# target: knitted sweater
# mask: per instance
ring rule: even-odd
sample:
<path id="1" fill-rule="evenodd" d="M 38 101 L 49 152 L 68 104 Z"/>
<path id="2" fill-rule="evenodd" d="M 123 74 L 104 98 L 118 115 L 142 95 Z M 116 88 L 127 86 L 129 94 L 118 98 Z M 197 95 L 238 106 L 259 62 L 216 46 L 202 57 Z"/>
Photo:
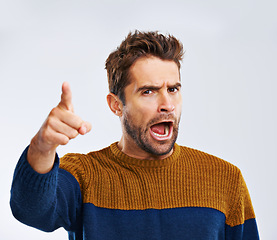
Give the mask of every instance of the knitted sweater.
<path id="1" fill-rule="evenodd" d="M 254 212 L 246 185 L 239 169 L 231 164 L 214 156 L 192 149 L 175 144 L 173 154 L 168 158 L 161 160 L 141 160 L 129 157 L 119 150 L 115 142 L 110 147 L 86 154 L 66 154 L 60 161 L 57 155 L 53 170 L 46 174 L 39 174 L 33 170 L 26 160 L 27 148 L 22 155 L 16 168 L 11 191 L 11 207 L 14 215 L 19 221 L 44 231 L 52 231 L 63 226 L 68 232 L 70 240 L 90 240 L 95 239 L 134 240 L 138 239 L 157 240 L 177 240 L 181 239 L 190 240 L 255 240 L 259 239 Z"/>

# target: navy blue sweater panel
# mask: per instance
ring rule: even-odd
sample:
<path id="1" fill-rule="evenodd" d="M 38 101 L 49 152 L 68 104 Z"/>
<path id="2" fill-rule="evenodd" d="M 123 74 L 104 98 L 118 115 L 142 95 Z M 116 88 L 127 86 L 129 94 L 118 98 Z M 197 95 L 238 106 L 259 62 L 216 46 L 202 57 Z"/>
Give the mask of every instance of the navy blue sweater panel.
<path id="1" fill-rule="evenodd" d="M 26 148 L 17 164 L 13 179 L 10 202 L 11 209 L 14 217 L 25 224 L 47 232 L 53 231 L 60 227 L 64 227 L 68 232 L 81 232 L 82 224 L 82 219 L 81 215 L 82 211 L 82 203 L 80 187 L 76 179 L 71 174 L 64 170 L 59 168 L 59 159 L 57 155 L 55 161 L 52 171 L 46 174 L 40 174 L 34 171 L 27 161 L 27 152 L 28 148 Z"/>
<path id="2" fill-rule="evenodd" d="M 68 172 L 59 168 L 59 159 L 57 155 L 53 170 L 46 174 L 39 174 L 34 171 L 28 163 L 26 157 L 28 147 L 23 153 L 17 165 L 15 172 L 12 186 L 10 203 L 13 214 L 20 221 L 28 225 L 44 231 L 53 231 L 59 227 L 63 227 L 68 231 L 70 240 L 115 239 L 131 239 L 164 240 L 168 239 L 177 240 L 182 239 L 211 240 L 258 240 L 259 238 L 255 219 L 250 219 L 246 221 L 242 225 L 231 227 L 225 224 L 225 215 L 221 212 L 215 209 L 200 207 L 188 207 L 168 209 L 124 210 L 103 208 L 95 206 L 91 203 L 82 203 L 80 187 L 76 179 Z"/>

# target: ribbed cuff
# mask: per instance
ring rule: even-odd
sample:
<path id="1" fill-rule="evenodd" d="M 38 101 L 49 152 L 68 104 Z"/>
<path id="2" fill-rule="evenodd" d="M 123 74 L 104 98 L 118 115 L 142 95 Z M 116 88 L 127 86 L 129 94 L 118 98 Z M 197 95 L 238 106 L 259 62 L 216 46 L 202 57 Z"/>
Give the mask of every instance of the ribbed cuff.
<path id="1" fill-rule="evenodd" d="M 57 154 L 56 153 L 54 165 L 51 171 L 45 174 L 41 174 L 35 171 L 31 166 L 27 160 L 27 154 L 29 147 L 29 145 L 24 151 L 22 154 L 16 167 L 13 179 L 13 185 L 15 184 L 19 184 L 21 188 L 27 189 L 31 188 L 34 191 L 45 192 L 53 190 L 53 188 L 55 189 L 57 182 L 57 178 L 59 166 L 59 158 Z"/>

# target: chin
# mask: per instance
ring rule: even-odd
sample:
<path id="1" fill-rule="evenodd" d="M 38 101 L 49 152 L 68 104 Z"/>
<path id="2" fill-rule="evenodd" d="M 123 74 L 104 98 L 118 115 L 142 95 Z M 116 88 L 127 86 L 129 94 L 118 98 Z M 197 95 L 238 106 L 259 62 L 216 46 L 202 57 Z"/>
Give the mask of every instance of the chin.
<path id="1" fill-rule="evenodd" d="M 173 142 L 173 140 L 169 143 L 162 143 L 162 142 L 150 144 L 145 143 L 140 145 L 139 147 L 140 147 L 145 151 L 152 155 L 159 156 L 164 156 L 169 154 L 173 149 L 175 143 L 175 139 Z"/>

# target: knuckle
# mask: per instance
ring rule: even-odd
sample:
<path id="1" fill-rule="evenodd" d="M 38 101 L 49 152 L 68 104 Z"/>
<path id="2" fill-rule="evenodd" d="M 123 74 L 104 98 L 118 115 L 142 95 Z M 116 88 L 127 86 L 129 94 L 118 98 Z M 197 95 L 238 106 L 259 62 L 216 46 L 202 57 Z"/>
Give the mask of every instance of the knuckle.
<path id="1" fill-rule="evenodd" d="M 48 129 L 49 125 L 51 128 L 53 126 L 55 121 L 53 117 L 48 117 L 46 121 L 46 125 Z"/>
<path id="2" fill-rule="evenodd" d="M 60 106 L 59 108 L 59 104 L 58 106 L 52 109 L 49 114 L 49 117 L 56 117 L 60 116 L 62 111 L 64 111 Z"/>
<path id="3" fill-rule="evenodd" d="M 57 111 L 59 110 L 58 107 L 54 107 L 56 108 L 53 108 L 50 112 L 49 116 L 53 116 L 57 115 Z"/>

